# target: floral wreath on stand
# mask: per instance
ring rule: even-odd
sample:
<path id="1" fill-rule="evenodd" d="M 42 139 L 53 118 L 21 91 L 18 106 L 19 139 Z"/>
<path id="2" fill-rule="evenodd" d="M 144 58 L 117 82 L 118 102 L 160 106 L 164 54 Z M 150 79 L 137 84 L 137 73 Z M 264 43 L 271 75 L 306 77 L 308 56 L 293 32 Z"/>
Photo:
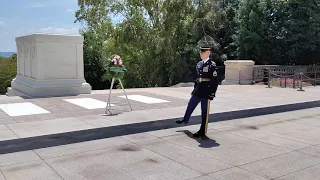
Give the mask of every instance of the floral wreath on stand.
<path id="1" fill-rule="evenodd" d="M 118 55 L 113 55 L 109 61 L 110 61 L 109 64 L 109 73 L 110 73 L 112 77 L 121 79 L 122 77 L 123 79 L 124 73 L 126 70 L 126 69 L 120 56 Z"/>

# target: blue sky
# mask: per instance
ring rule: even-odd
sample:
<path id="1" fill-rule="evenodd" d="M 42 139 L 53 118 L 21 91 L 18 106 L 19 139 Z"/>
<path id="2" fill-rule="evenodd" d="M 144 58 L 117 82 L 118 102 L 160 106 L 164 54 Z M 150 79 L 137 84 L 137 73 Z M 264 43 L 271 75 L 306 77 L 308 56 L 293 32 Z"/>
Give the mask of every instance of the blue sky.
<path id="1" fill-rule="evenodd" d="M 38 32 L 39 33 L 48 33 L 71 34 L 79 34 L 80 23 L 74 23 L 75 18 L 74 11 L 78 9 L 77 0 L 0 0 L 0 52 L 7 51 L 16 51 L 15 37 Z"/>

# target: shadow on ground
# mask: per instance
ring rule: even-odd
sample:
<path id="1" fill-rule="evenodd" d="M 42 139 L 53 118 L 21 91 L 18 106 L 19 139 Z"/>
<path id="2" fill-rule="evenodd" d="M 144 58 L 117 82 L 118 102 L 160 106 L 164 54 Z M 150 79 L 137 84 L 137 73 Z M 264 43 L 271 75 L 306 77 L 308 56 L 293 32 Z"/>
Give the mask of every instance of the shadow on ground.
<path id="1" fill-rule="evenodd" d="M 177 127 L 176 120 L 180 120 L 181 117 L 177 118 L 173 118 L 161 120 L 142 122 L 105 127 L 89 129 L 53 134 L 23 138 L 0 141 L 0 154 L 4 154 L 37 149 L 83 142 L 126 135 L 161 130 Z M 240 119 L 242 118 L 255 117 L 266 115 L 311 108 L 320 107 L 320 101 L 310 101 L 312 102 L 307 102 L 267 107 L 249 109 L 225 112 L 215 113 L 209 115 L 209 123 Z M 214 140 L 209 138 L 207 139 L 196 139 L 199 143 L 199 147 L 208 148 L 219 146 Z M 201 124 L 201 115 L 196 116 L 191 116 L 188 126 Z M 244 128 L 255 130 L 259 129 L 259 126 L 247 126 Z M 194 139 L 191 132 L 187 131 L 181 131 L 190 137 Z M 270 122 L 266 125 L 273 123 L 280 123 L 278 122 Z M 112 114 L 118 114 L 116 112 Z"/>
<path id="2" fill-rule="evenodd" d="M 188 136 L 188 137 L 193 139 L 197 141 L 199 143 L 199 147 L 206 148 L 211 148 L 220 146 L 221 145 L 214 140 L 209 137 L 206 136 L 205 138 L 194 138 L 192 133 L 188 130 L 181 130 L 179 131 L 175 131 L 178 132 L 182 132 Z"/>

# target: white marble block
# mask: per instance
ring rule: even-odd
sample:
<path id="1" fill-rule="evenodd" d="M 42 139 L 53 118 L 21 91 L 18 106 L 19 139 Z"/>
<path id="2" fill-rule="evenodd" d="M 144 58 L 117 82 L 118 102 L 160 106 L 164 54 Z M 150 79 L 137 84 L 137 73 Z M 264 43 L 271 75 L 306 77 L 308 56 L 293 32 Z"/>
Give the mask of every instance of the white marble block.
<path id="1" fill-rule="evenodd" d="M 83 36 L 77 35 L 38 34 L 33 34 L 16 38 L 17 52 L 17 76 L 11 83 L 11 88 L 8 88 L 8 96 L 46 97 L 53 96 L 62 96 L 83 94 L 87 94 L 91 93 L 91 86 L 85 81 L 84 76 L 83 49 L 83 43 L 84 39 Z"/>
<path id="2" fill-rule="evenodd" d="M 222 82 L 223 85 L 239 85 L 237 84 L 244 85 L 251 85 L 253 81 L 253 69 L 255 62 L 251 60 L 228 60 L 224 62 L 225 66 L 225 78 Z"/>

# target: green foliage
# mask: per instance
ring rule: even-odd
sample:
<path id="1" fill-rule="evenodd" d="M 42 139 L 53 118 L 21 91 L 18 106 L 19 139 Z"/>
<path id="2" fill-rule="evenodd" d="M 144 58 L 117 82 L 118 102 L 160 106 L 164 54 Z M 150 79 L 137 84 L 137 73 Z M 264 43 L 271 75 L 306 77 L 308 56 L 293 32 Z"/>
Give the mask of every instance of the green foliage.
<path id="1" fill-rule="evenodd" d="M 288 49 L 285 49 L 286 55 L 290 61 L 290 64 L 313 64 L 319 62 L 320 50 L 320 2 L 313 0 L 288 0 L 284 5 L 286 11 L 282 12 L 287 18 L 283 23 L 287 33 L 286 33 L 285 39 L 286 37 L 285 46 Z"/>
<path id="2" fill-rule="evenodd" d="M 81 33 L 84 37 L 85 41 L 84 42 L 84 53 L 83 51 L 84 57 L 84 72 L 86 81 L 94 88 L 92 89 L 103 89 L 107 88 L 106 85 L 107 85 L 104 78 L 103 78 L 106 72 L 102 53 L 102 45 L 103 43 L 99 37 L 94 33 L 90 31 L 88 31 Z"/>
<path id="3" fill-rule="evenodd" d="M 244 59 L 253 59 L 255 60 L 263 57 L 265 48 L 264 45 L 264 40 L 265 36 L 264 34 L 266 31 L 265 27 L 265 23 L 264 4 L 259 0 L 246 0 L 241 3 L 239 11 L 239 19 L 241 22 L 238 30 L 236 40 L 237 38 L 238 54 L 239 58 Z"/>
<path id="4" fill-rule="evenodd" d="M 15 78 L 17 70 L 16 54 L 15 54 L 8 58 L 4 58 L 0 57 L 0 94 L 3 94 L 7 92 L 7 87 L 10 87 L 11 83 L 11 81 Z"/>
<path id="5" fill-rule="evenodd" d="M 320 5 L 319 1 L 309 0 L 289 0 L 285 1 L 281 0 L 245 0 L 240 5 L 237 22 L 240 25 L 235 37 L 237 43 L 238 49 L 237 53 L 240 58 L 250 59 L 255 60 L 257 64 L 280 64 L 303 65 L 319 63 L 320 49 L 320 24 Z"/>
<path id="6" fill-rule="evenodd" d="M 142 87 L 169 86 L 180 82 L 193 80 L 194 76 L 195 65 L 199 60 L 199 50 L 196 43 L 206 35 L 213 37 L 216 42 L 212 56 L 217 65 L 222 65 L 226 59 L 250 59 L 256 61 L 256 64 L 312 64 L 319 63 L 320 49 L 320 1 L 310 0 L 230 0 L 226 1 L 216 0 L 106 0 L 78 0 L 79 9 L 76 13 L 76 20 L 85 24 L 83 32 L 86 36 L 84 49 L 85 59 L 85 75 L 87 80 L 93 87 L 98 89 L 108 87 L 112 78 L 108 73 L 108 67 L 105 63 L 107 58 L 114 54 L 120 55 L 124 61 L 127 69 L 123 80 L 126 87 Z M 112 23 L 111 18 L 115 15 L 123 18 L 119 23 Z"/>

